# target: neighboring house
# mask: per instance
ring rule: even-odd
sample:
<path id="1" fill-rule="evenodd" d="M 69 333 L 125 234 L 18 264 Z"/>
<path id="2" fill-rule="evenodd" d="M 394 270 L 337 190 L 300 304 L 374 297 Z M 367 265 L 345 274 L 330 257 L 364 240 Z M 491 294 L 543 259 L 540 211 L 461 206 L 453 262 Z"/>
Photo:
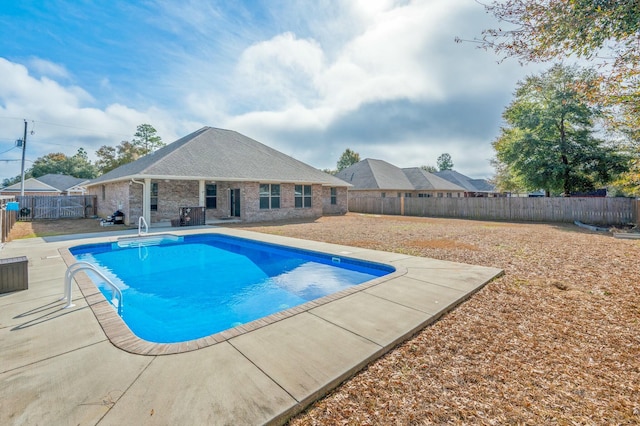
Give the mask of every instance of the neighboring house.
<path id="1" fill-rule="evenodd" d="M 383 160 L 365 159 L 339 172 L 335 175 L 353 186 L 349 190 L 350 197 L 448 197 L 460 197 L 464 196 L 465 189 L 419 168 L 409 168 L 401 169 Z"/>
<path id="2" fill-rule="evenodd" d="M 24 195 L 51 196 L 84 195 L 85 191 L 83 185 L 88 179 L 78 178 L 72 176 L 59 174 L 48 174 L 35 178 L 29 178 L 24 181 Z M 18 183 L 4 188 L 0 190 L 0 195 L 21 195 L 21 183 Z"/>
<path id="3" fill-rule="evenodd" d="M 446 180 L 436 175 L 418 167 L 413 168 L 403 168 L 402 170 L 412 183 L 416 191 L 418 197 L 457 197 L 465 197 L 464 188 Z"/>
<path id="4" fill-rule="evenodd" d="M 87 192 L 98 196 L 98 215 L 105 217 L 119 210 L 125 214 L 124 223 L 135 224 L 142 215 L 149 224 L 172 221 L 178 217 L 180 207 L 206 207 L 206 218 L 238 218 L 247 222 L 320 217 L 325 214 L 345 214 L 347 210 L 347 183 L 234 131 L 204 127 L 144 157 L 115 169 L 87 183 Z"/>
<path id="5" fill-rule="evenodd" d="M 494 186 L 484 179 L 473 179 L 453 170 L 444 170 L 442 171 L 435 172 L 435 175 L 464 188 L 466 197 L 494 197 L 501 196 L 501 193 L 497 192 Z"/>

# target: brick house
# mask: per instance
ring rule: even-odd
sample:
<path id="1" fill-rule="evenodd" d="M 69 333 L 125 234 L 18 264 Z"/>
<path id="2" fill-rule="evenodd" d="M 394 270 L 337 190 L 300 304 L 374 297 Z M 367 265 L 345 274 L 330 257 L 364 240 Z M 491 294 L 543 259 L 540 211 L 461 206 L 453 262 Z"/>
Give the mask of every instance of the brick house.
<path id="1" fill-rule="evenodd" d="M 24 181 L 24 194 L 32 196 L 56 196 L 79 195 L 84 195 L 85 190 L 83 185 L 88 179 L 78 178 L 72 176 L 59 174 L 47 174 L 36 178 L 29 178 Z M 0 189 L 0 195 L 21 195 L 21 183 L 17 183 Z"/>
<path id="2" fill-rule="evenodd" d="M 111 171 L 86 184 L 87 192 L 97 196 L 98 216 L 106 217 L 118 209 L 125 214 L 125 224 L 136 224 L 142 215 L 149 224 L 169 222 L 178 217 L 180 207 L 206 207 L 206 219 L 237 218 L 246 222 L 314 218 L 331 214 L 345 214 L 347 210 L 347 183 L 234 131 L 205 127 L 148 155 Z"/>
<path id="3" fill-rule="evenodd" d="M 348 190 L 350 198 L 363 197 L 374 197 L 378 198 L 393 197 L 464 197 L 465 189 L 462 187 L 417 167 L 411 168 L 400 168 L 382 160 L 372 159 L 365 159 L 342 170 L 335 176 L 352 185 Z"/>
<path id="4" fill-rule="evenodd" d="M 464 175 L 454 170 L 444 170 L 433 173 L 436 175 L 465 189 L 465 197 L 496 197 L 503 196 L 503 194 L 499 193 L 491 183 L 484 179 L 474 179 Z"/>

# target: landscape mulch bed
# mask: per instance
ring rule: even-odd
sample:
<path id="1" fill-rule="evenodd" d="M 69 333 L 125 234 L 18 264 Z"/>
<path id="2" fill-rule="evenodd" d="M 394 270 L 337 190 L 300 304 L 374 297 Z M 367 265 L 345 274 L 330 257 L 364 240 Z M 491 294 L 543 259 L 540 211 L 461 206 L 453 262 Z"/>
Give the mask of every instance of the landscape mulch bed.
<path id="1" fill-rule="evenodd" d="M 463 304 L 344 383 L 332 393 L 292 420 L 290 425 L 354 424 L 640 424 L 640 241 L 615 239 L 608 233 L 589 232 L 572 224 L 525 224 L 350 214 L 342 217 L 325 217 L 312 222 L 242 227 L 255 231 L 501 268 L 506 274 L 489 284 Z"/>

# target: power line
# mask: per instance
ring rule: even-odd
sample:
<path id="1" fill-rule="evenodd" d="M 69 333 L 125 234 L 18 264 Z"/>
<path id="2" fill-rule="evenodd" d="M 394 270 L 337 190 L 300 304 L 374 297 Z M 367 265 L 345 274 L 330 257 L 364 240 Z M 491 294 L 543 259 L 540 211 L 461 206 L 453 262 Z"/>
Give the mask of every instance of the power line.
<path id="1" fill-rule="evenodd" d="M 96 131 L 95 129 L 87 128 L 82 127 L 50 122 L 37 120 L 30 120 L 22 118 L 5 116 L 0 116 L 0 118 L 8 119 L 23 120 L 31 121 L 33 123 L 39 123 L 53 126 L 69 128 L 79 130 L 83 130 L 92 132 L 95 134 L 103 134 L 116 136 L 123 137 L 128 137 L 132 136 L 118 133 L 103 131 Z"/>
<path id="2" fill-rule="evenodd" d="M 0 154 L 3 154 L 12 150 L 18 147 L 15 146 L 5 151 L 1 151 Z"/>
<path id="3" fill-rule="evenodd" d="M 41 121 L 32 121 L 35 123 L 39 123 L 44 124 L 61 127 L 70 128 L 78 130 L 82 130 L 91 131 L 95 133 L 105 134 L 119 136 L 123 136 L 128 137 L 132 135 L 128 135 L 116 133 L 111 132 L 101 131 L 96 132 L 95 129 L 92 129 L 80 127 L 54 123 Z"/>

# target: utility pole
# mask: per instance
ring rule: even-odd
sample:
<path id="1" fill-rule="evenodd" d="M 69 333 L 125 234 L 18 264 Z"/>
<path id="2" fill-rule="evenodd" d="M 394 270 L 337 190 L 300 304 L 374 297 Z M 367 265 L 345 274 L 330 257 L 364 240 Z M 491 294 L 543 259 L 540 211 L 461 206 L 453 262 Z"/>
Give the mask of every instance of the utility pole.
<path id="1" fill-rule="evenodd" d="M 22 142 L 22 150 L 21 173 L 21 197 L 24 197 L 24 191 L 25 169 L 25 156 L 27 137 L 27 121 L 28 120 L 24 119 L 24 134 Z"/>

